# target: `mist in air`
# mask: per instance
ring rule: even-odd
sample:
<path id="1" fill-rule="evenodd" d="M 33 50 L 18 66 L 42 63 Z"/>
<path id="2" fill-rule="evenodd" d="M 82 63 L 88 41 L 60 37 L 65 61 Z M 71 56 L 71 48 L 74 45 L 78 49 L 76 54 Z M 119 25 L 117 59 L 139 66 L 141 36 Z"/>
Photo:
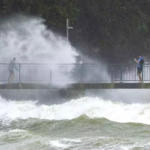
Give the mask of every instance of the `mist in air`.
<path id="1" fill-rule="evenodd" d="M 0 62 L 8 62 L 14 57 L 16 57 L 18 62 L 21 63 L 51 63 L 55 64 L 62 63 L 75 63 L 76 61 L 76 56 L 78 55 L 76 51 L 65 38 L 61 37 L 60 36 L 55 34 L 50 30 L 48 30 L 44 24 L 44 20 L 43 19 L 19 15 L 12 18 L 10 18 L 5 21 L 1 24 L 0 25 L 0 54 L 1 52 Z"/>

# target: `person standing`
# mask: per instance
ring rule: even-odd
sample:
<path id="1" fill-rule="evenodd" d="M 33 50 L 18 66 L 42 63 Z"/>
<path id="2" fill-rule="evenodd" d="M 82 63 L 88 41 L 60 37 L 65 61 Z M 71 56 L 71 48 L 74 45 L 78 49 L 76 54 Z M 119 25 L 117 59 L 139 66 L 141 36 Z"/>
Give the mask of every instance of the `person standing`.
<path id="1" fill-rule="evenodd" d="M 9 71 L 10 74 L 8 79 L 8 83 L 11 83 L 15 76 L 15 74 L 14 69 L 18 71 L 19 71 L 18 68 L 17 68 L 15 63 L 16 59 L 17 58 L 12 58 L 14 59 L 10 61 L 12 62 L 10 62 L 8 67 Z"/>
<path id="2" fill-rule="evenodd" d="M 136 58 L 134 59 L 137 64 L 138 62 L 137 70 L 137 74 L 139 77 L 139 81 L 141 84 L 142 80 L 141 73 L 143 70 L 144 58 L 140 55 L 139 54 L 139 59 L 137 61 Z"/>

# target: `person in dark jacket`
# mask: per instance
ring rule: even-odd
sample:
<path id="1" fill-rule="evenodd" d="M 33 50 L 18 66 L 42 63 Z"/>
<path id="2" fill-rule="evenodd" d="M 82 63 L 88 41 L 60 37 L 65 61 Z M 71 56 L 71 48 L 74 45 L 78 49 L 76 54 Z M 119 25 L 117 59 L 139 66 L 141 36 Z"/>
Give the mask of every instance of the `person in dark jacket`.
<path id="1" fill-rule="evenodd" d="M 143 71 L 144 59 L 141 55 L 139 55 L 139 59 L 137 60 L 135 57 L 135 62 L 138 63 L 137 68 L 137 75 L 139 76 L 139 80 L 140 84 L 142 81 L 141 72 Z"/>

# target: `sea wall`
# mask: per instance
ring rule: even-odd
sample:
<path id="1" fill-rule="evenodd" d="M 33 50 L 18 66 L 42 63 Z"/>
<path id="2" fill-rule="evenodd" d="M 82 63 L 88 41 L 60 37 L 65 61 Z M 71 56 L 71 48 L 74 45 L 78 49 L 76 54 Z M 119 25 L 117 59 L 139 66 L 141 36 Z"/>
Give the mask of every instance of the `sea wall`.
<path id="1" fill-rule="evenodd" d="M 70 99 L 74 99 L 79 97 L 84 96 L 85 91 L 71 90 L 67 90 L 49 89 L 0 89 L 0 94 L 4 99 L 11 100 L 23 101 L 26 100 L 38 100 L 40 104 L 41 103 L 45 103 L 52 104 L 62 103 Z"/>

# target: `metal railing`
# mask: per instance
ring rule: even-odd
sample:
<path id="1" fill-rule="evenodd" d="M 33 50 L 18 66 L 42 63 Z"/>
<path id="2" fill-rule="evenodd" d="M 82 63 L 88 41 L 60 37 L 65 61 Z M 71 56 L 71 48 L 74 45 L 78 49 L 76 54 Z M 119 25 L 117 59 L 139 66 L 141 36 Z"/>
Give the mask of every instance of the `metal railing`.
<path id="1" fill-rule="evenodd" d="M 119 82 L 136 82 L 139 80 L 137 74 L 137 66 L 135 65 L 107 65 L 107 66 L 92 64 L 59 64 L 55 65 L 49 64 L 16 64 L 17 68 L 18 66 L 19 72 L 15 71 L 15 77 L 13 81 L 14 82 L 35 83 L 58 83 L 62 82 L 67 83 L 100 83 Z M 0 82 L 3 83 L 8 82 L 9 72 L 8 68 L 8 64 L 0 64 Z M 150 81 L 150 65 L 144 65 L 142 75 L 143 81 Z"/>

